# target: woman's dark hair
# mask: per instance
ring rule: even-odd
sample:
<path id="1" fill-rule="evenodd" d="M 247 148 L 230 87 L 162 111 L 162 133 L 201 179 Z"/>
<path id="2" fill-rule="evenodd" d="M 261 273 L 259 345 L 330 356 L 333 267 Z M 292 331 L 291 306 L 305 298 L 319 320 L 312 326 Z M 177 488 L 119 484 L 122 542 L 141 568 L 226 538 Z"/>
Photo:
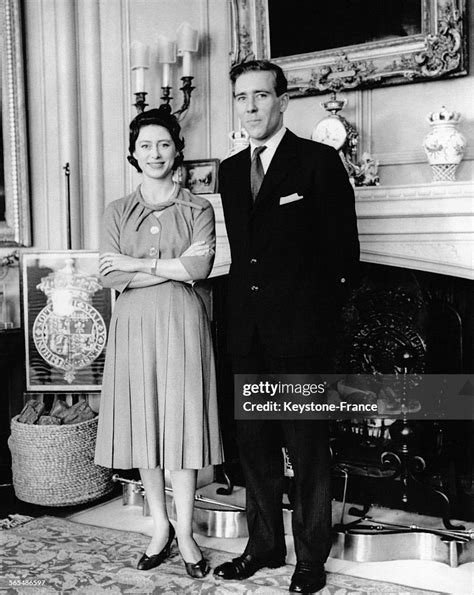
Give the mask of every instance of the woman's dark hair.
<path id="1" fill-rule="evenodd" d="M 129 147 L 129 155 L 126 157 L 130 164 L 136 168 L 140 174 L 142 171 L 133 155 L 136 147 L 136 142 L 141 128 L 145 126 L 152 125 L 162 126 L 168 130 L 174 143 L 178 153 L 173 164 L 173 169 L 176 170 L 184 160 L 183 151 L 185 145 L 184 140 L 180 135 L 181 129 L 176 117 L 161 107 L 154 109 L 150 109 L 139 114 L 130 122 Z"/>
<path id="2" fill-rule="evenodd" d="M 251 72 L 272 72 L 275 78 L 275 90 L 277 97 L 278 97 L 287 92 L 288 84 L 287 80 L 283 71 L 279 66 L 267 60 L 253 60 L 251 61 L 243 62 L 239 63 L 232 67 L 229 74 L 232 84 L 235 85 L 236 80 L 242 75 Z"/>

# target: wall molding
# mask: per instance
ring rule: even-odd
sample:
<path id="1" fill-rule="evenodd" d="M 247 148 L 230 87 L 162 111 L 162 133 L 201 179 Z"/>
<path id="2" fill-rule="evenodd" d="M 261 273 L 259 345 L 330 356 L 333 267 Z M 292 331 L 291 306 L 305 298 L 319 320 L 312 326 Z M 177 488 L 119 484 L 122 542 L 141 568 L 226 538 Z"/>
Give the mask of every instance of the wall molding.
<path id="1" fill-rule="evenodd" d="M 65 3 L 60 0 L 55 0 L 56 34 L 55 46 L 56 56 L 58 110 L 60 174 L 64 181 L 63 198 L 65 206 L 65 244 L 67 248 L 80 249 L 82 245 L 83 230 L 82 219 L 83 206 L 81 200 L 81 174 L 79 117 L 80 115 L 77 49 L 78 40 L 77 17 L 74 3 Z M 64 167 L 69 163 L 69 185 L 65 184 Z M 70 225 L 70 234 L 67 233 Z"/>
<path id="2" fill-rule="evenodd" d="M 81 0 L 81 10 L 78 14 L 79 28 L 79 38 L 84 55 L 79 54 L 78 58 L 80 74 L 81 116 L 81 141 L 82 189 L 83 223 L 82 248 L 97 250 L 100 242 L 101 222 L 103 207 L 101 198 L 104 194 L 105 183 L 104 177 L 103 110 L 103 96 L 101 82 L 102 62 L 100 20 L 100 5 L 94 0 Z"/>

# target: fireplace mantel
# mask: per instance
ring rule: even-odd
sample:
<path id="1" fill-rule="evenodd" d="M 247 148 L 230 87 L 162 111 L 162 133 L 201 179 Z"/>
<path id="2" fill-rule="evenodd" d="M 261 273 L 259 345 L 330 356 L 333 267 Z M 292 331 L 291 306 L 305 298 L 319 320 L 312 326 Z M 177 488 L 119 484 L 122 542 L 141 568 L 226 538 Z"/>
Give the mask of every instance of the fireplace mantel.
<path id="1" fill-rule="evenodd" d="M 356 188 L 356 207 L 362 260 L 367 262 L 438 273 L 470 279 L 474 279 L 473 261 L 474 249 L 474 185 L 470 182 L 454 182 L 399 186 L 384 186 Z"/>
<path id="2" fill-rule="evenodd" d="M 474 247 L 474 185 L 470 181 L 432 184 L 366 187 L 356 189 L 356 207 L 361 248 L 361 259 L 367 262 L 438 273 L 470 279 L 474 279 L 473 261 Z M 215 265 L 211 277 L 227 274 L 230 263 L 230 252 L 227 240 L 221 202 L 219 194 L 206 195 L 213 205 L 216 215 L 217 248 Z"/>

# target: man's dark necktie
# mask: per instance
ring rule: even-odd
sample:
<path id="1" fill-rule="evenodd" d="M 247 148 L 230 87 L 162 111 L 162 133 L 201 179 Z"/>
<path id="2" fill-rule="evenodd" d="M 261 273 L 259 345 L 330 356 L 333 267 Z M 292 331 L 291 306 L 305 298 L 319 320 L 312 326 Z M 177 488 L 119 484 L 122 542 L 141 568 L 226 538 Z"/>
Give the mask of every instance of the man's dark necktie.
<path id="1" fill-rule="evenodd" d="M 251 162 L 250 178 L 251 188 L 251 192 L 254 203 L 257 196 L 264 178 L 264 171 L 260 156 L 260 155 L 266 148 L 265 144 L 264 146 L 259 146 L 254 149 Z"/>

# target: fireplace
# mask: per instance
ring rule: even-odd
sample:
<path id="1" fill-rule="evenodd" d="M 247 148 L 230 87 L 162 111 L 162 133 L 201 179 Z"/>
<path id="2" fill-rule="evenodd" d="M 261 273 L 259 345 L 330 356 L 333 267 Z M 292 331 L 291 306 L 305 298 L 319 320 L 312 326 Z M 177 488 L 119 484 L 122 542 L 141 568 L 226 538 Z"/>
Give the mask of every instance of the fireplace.
<path id="1" fill-rule="evenodd" d="M 357 338 L 355 349 L 348 349 L 354 336 L 349 331 L 344 338 L 346 353 L 350 352 L 352 360 L 343 364 L 357 365 L 364 357 L 373 358 L 377 352 L 381 358 L 390 358 L 397 342 L 386 330 L 391 327 L 418 359 L 424 370 L 434 373 L 468 373 L 472 371 L 474 330 L 473 326 L 472 255 L 474 248 L 473 219 L 474 187 L 466 181 L 446 184 L 358 188 L 356 201 L 362 261 L 362 283 L 357 289 L 358 307 L 371 313 L 379 329 L 368 328 L 363 320 L 354 320 L 354 300 L 349 304 L 344 314 L 348 328 Z M 372 437 L 362 428 L 345 428 L 345 441 L 334 444 L 336 457 L 354 466 L 347 498 L 365 505 L 373 503 L 398 508 L 403 506 L 422 513 L 471 519 L 474 506 L 473 467 L 473 421 L 418 422 L 412 437 L 414 451 L 431 453 L 422 476 L 422 489 L 403 503 L 399 480 L 385 481 L 391 472 L 380 465 L 380 456 L 394 441 L 386 427 L 383 432 L 371 429 Z M 225 298 L 227 283 L 225 276 L 213 279 L 213 301 L 220 405 L 227 462 L 224 471 L 234 483 L 244 485 L 238 463 L 233 416 L 233 384 L 228 357 L 225 352 Z M 220 274 L 227 272 L 228 255 L 222 218 L 217 200 L 218 245 L 225 256 L 220 263 Z M 370 353 L 364 352 L 364 343 L 357 334 L 361 329 L 377 338 Z M 340 439 L 340 427 L 334 429 L 334 439 Z M 335 476 L 335 494 L 337 498 L 339 478 Z M 433 495 L 432 489 L 440 491 L 439 502 Z M 374 311 L 377 307 L 381 308 L 378 318 Z"/>
<path id="2" fill-rule="evenodd" d="M 401 355 L 410 355 L 410 373 L 450 374 L 470 372 L 473 354 L 472 281 L 449 276 L 372 264 L 362 263 L 363 279 L 344 309 L 339 368 L 355 374 L 377 371 L 390 374 L 405 364 L 399 362 Z M 403 425 L 401 421 L 376 420 L 334 423 L 333 428 L 334 461 L 349 473 L 348 500 L 363 503 L 363 515 L 373 503 L 443 517 L 446 525 L 450 525 L 450 518 L 471 518 L 473 508 L 473 422 L 469 420 L 450 421 L 441 415 L 439 419 L 415 421 Z"/>

